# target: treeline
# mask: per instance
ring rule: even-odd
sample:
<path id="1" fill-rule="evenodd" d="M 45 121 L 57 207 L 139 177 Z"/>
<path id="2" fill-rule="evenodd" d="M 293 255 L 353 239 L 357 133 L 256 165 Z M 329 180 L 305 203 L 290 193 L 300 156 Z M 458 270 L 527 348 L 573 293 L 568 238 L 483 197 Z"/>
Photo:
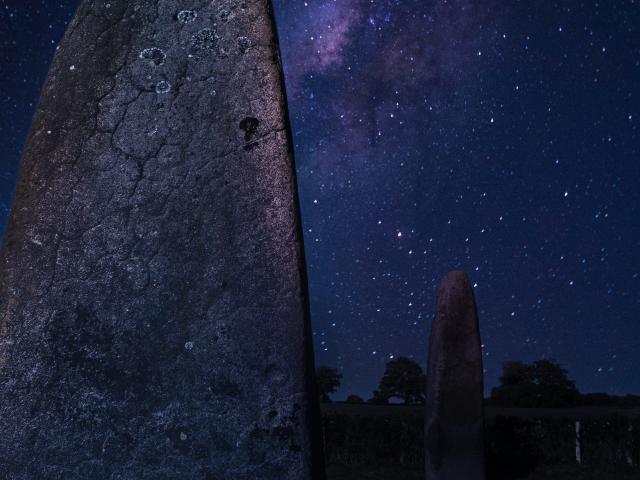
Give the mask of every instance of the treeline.
<path id="1" fill-rule="evenodd" d="M 394 400 L 408 405 L 415 404 L 423 404 L 425 400 L 426 378 L 420 365 L 413 360 L 405 357 L 397 357 L 387 363 L 383 376 L 380 381 L 378 387 L 373 393 L 372 397 L 366 400 L 356 395 L 349 395 L 346 400 L 349 403 L 361 403 L 386 404 Z M 335 392 L 341 383 L 342 376 L 337 369 L 326 367 L 321 367 L 316 370 L 317 387 L 320 401 L 325 402 L 331 401 L 330 395 Z"/>
<path id="2" fill-rule="evenodd" d="M 568 376 L 568 372 L 555 361 L 544 359 L 529 364 L 518 361 L 504 363 L 502 375 L 499 380 L 499 385 L 492 389 L 490 397 L 486 399 L 486 405 L 498 407 L 535 408 L 567 408 L 585 406 L 604 406 L 618 408 L 629 408 L 640 407 L 640 395 L 612 396 L 605 393 L 580 393 L 574 382 Z M 392 402 L 408 404 L 424 404 L 425 396 L 426 376 L 418 363 L 406 357 L 398 357 L 387 363 L 384 373 L 377 388 L 369 399 L 365 400 L 357 395 L 349 395 L 346 400 L 349 403 L 386 404 Z M 342 376 L 337 369 L 326 367 L 319 367 L 316 372 L 318 392 L 322 402 L 331 402 L 330 395 L 336 392 L 342 381 Z"/>
<path id="3" fill-rule="evenodd" d="M 503 368 L 503 373 L 499 380 L 499 385 L 492 389 L 491 395 L 487 400 L 488 405 L 500 407 L 539 408 L 566 408 L 584 406 L 605 406 L 623 408 L 640 407 L 640 396 L 635 395 L 619 396 L 612 396 L 606 393 L 581 393 L 577 388 L 575 382 L 568 377 L 568 372 L 557 363 L 551 360 L 543 359 L 529 364 L 517 361 L 506 363 Z"/>

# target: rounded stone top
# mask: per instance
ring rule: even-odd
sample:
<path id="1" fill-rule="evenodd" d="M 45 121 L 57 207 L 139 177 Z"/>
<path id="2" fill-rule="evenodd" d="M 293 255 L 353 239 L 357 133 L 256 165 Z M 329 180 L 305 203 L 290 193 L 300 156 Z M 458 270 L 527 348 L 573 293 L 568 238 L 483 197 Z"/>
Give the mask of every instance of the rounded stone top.
<path id="1" fill-rule="evenodd" d="M 449 271 L 441 281 L 439 285 L 445 286 L 445 284 L 449 285 L 450 284 L 454 284 L 467 282 L 468 284 L 469 280 L 468 275 L 463 271 Z"/>
<path id="2" fill-rule="evenodd" d="M 457 296 L 466 295 L 470 292 L 472 292 L 470 280 L 467 274 L 463 271 L 451 271 L 445 275 L 443 279 L 440 282 L 437 289 L 438 297 L 455 295 Z"/>

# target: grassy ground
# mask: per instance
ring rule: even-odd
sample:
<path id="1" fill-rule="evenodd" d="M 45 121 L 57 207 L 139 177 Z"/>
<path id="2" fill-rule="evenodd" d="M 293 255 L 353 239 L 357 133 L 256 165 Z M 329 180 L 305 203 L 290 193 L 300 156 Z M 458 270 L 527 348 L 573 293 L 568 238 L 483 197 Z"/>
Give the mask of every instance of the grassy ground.
<path id="1" fill-rule="evenodd" d="M 640 478 L 638 471 L 623 467 L 599 468 L 571 465 L 557 465 L 559 466 L 548 467 L 539 469 L 533 474 L 526 480 L 637 480 Z"/>
<path id="2" fill-rule="evenodd" d="M 609 469 L 605 470 L 591 467 L 568 465 L 541 468 L 535 473 L 529 476 L 526 480 L 636 480 L 640 478 L 637 472 L 626 468 Z M 351 467 L 333 464 L 327 466 L 327 480 L 424 480 L 423 472 L 399 468 L 387 469 L 370 469 L 360 466 Z"/>
<path id="3" fill-rule="evenodd" d="M 350 467 L 336 464 L 327 466 L 327 480 L 424 480 L 424 476 L 421 471 L 409 470 L 398 468 L 379 469 L 373 470 L 362 466 Z"/>
<path id="4" fill-rule="evenodd" d="M 570 409 L 505 409 L 487 407 L 485 411 L 487 434 L 489 480 L 640 480 L 640 471 L 637 466 L 637 452 L 640 411 L 593 407 Z M 359 405 L 335 403 L 322 405 L 325 423 L 327 465 L 327 480 L 424 480 L 424 473 L 421 465 L 423 436 L 422 429 L 424 406 L 407 406 Z M 583 459 L 592 464 L 585 466 L 573 464 L 546 466 L 557 462 L 571 462 L 575 457 L 575 419 L 582 420 Z M 635 468 L 613 464 L 621 460 L 614 454 L 622 448 L 627 449 L 632 445 Z M 405 455 L 403 464 L 405 468 L 394 466 L 401 454 Z M 379 468 L 361 466 L 369 464 L 387 465 Z M 337 463 L 342 461 L 359 464 L 354 466 Z M 634 422 L 632 431 L 629 422 Z"/>

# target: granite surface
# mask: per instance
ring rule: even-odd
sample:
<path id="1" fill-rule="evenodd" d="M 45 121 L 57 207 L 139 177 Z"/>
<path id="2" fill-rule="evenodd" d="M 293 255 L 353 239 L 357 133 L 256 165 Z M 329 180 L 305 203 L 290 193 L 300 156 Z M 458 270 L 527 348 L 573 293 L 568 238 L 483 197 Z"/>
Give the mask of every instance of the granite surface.
<path id="1" fill-rule="evenodd" d="M 312 390 L 313 367 L 301 231 L 279 55 L 269 2 L 220 0 L 84 0 L 54 57 L 21 162 L 19 181 L 0 260 L 0 479 L 81 479 L 300 480 L 321 478 L 317 405 Z"/>

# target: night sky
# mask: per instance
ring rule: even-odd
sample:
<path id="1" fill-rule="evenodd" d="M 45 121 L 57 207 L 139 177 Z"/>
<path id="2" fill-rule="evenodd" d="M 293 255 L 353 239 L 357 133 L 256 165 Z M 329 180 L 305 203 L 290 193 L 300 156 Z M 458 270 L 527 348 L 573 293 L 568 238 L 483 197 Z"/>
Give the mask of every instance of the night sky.
<path id="1" fill-rule="evenodd" d="M 552 358 L 564 365 L 581 390 L 640 394 L 640 137 L 640 1 L 358 0 L 274 0 L 287 84 L 304 223 L 317 363 L 340 368 L 345 378 L 336 399 L 355 393 L 369 399 L 390 357 L 410 356 L 424 365 L 437 281 L 449 270 L 462 268 L 472 276 L 479 308 L 487 387 L 494 386 L 504 361 Z M 0 230 L 4 225 L 22 147 L 53 52 L 78 1 L 0 0 Z"/>

